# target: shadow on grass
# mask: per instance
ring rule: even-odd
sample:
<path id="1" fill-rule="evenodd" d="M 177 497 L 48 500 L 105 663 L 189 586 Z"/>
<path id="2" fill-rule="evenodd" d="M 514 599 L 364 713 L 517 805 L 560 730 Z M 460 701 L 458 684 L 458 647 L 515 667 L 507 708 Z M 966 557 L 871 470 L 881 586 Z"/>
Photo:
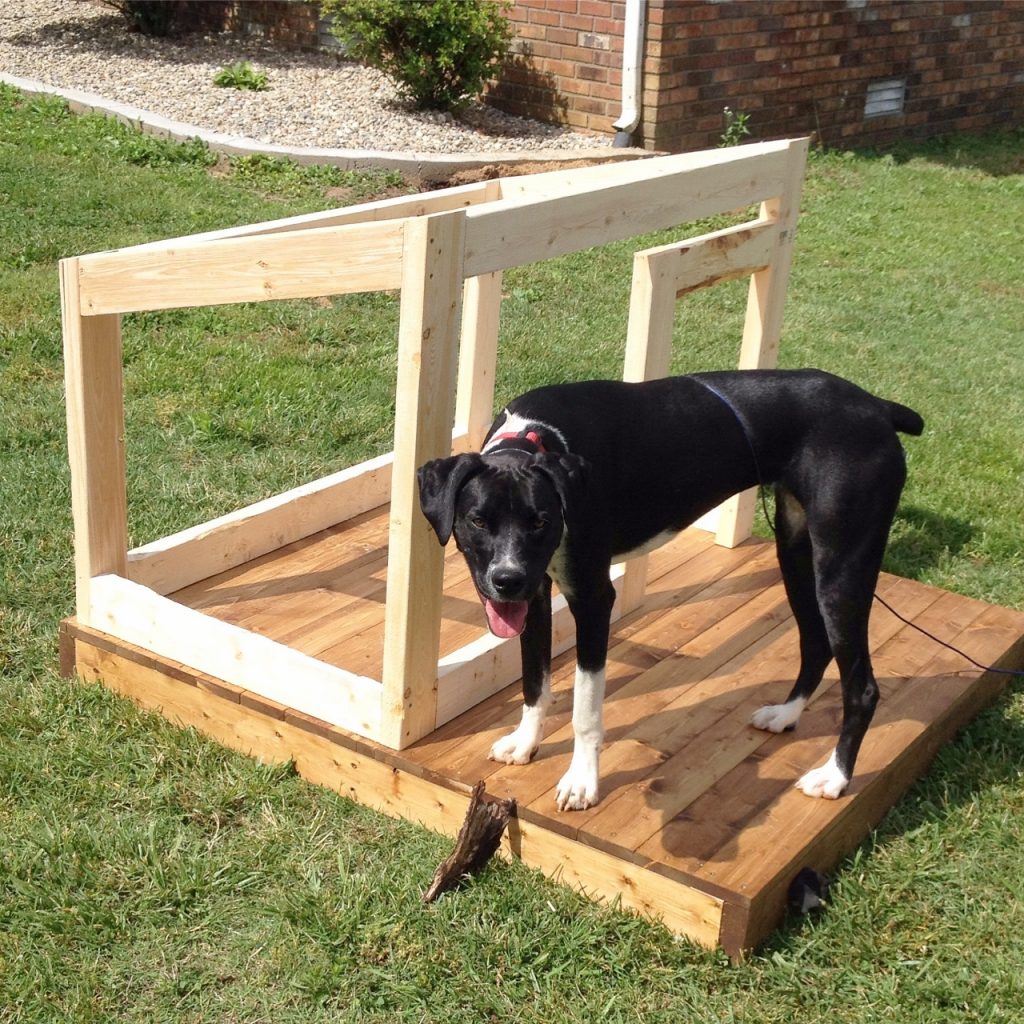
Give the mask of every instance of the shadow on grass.
<path id="1" fill-rule="evenodd" d="M 1002 177 L 1024 174 L 1024 128 L 1014 128 L 975 135 L 950 135 L 915 142 L 905 141 L 884 150 L 855 150 L 857 156 L 866 159 L 890 159 L 901 165 L 918 160 L 952 168 L 976 170 L 993 177 Z"/>
<path id="2" fill-rule="evenodd" d="M 924 571 L 964 551 L 975 537 L 976 529 L 972 522 L 958 517 L 936 513 L 930 510 L 910 505 L 901 505 L 895 519 L 886 552 L 885 570 L 905 578 L 918 580 Z"/>

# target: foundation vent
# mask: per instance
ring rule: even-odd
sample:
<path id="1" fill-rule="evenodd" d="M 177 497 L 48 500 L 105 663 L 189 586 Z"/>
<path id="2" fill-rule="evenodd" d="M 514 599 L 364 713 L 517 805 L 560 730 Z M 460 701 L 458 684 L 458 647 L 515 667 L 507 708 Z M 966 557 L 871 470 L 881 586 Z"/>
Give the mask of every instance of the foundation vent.
<path id="1" fill-rule="evenodd" d="M 875 81 L 868 85 L 864 113 L 865 119 L 903 114 L 906 89 L 906 78 Z"/>

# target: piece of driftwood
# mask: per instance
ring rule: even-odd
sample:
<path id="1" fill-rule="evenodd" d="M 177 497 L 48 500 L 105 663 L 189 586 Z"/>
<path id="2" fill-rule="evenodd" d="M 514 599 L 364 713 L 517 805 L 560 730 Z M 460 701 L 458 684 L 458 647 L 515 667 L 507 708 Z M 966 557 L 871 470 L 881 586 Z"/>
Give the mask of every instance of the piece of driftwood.
<path id="1" fill-rule="evenodd" d="M 482 779 L 474 786 L 466 816 L 458 834 L 453 852 L 439 865 L 428 888 L 423 896 L 423 902 L 431 903 L 445 892 L 454 888 L 465 878 L 480 871 L 496 851 L 509 819 L 516 812 L 516 801 L 512 799 L 501 799 L 488 802 L 483 800 L 485 785 Z"/>

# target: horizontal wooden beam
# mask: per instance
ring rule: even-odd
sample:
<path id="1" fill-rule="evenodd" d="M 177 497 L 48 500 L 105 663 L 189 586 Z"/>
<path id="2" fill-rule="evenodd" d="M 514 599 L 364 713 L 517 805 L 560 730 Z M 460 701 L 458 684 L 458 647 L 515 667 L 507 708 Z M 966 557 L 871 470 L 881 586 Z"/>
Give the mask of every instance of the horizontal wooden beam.
<path id="1" fill-rule="evenodd" d="M 758 219 L 675 243 L 639 252 L 635 258 L 652 261 L 652 272 L 663 272 L 672 278 L 676 298 L 703 287 L 753 274 L 768 266 L 773 255 L 779 228 L 773 220 Z"/>
<path id="2" fill-rule="evenodd" d="M 606 173 L 592 181 L 581 175 L 572 190 L 558 194 L 552 189 L 542 189 L 540 196 L 530 195 L 467 209 L 466 276 L 474 276 L 573 252 L 737 209 L 784 193 L 790 178 L 790 142 L 784 141 L 643 161 L 618 169 L 615 178 Z"/>
<path id="3" fill-rule="evenodd" d="M 399 288 L 401 279 L 404 220 L 392 220 L 375 223 L 316 228 L 277 234 L 207 240 L 184 239 L 140 249 L 123 249 L 78 258 L 81 311 L 83 316 L 112 313 L 308 297 Z"/>
<path id="4" fill-rule="evenodd" d="M 388 453 L 336 473 L 131 550 L 128 554 L 128 573 L 131 580 L 163 595 L 239 565 L 385 504 L 390 495 L 393 454 Z"/>
<path id="5" fill-rule="evenodd" d="M 175 602 L 133 582 L 114 575 L 104 575 L 92 579 L 89 623 L 96 629 L 165 658 L 170 659 L 365 737 L 376 739 L 381 727 L 382 684 L 317 660 L 291 648 Z"/>
<path id="6" fill-rule="evenodd" d="M 460 209 L 499 198 L 498 181 L 492 180 L 407 196 L 400 196 L 377 201 L 253 224 L 242 225 L 155 242 L 145 243 L 120 251 L 141 254 L 160 247 L 184 243 L 269 235 L 306 230 L 401 219 Z"/>

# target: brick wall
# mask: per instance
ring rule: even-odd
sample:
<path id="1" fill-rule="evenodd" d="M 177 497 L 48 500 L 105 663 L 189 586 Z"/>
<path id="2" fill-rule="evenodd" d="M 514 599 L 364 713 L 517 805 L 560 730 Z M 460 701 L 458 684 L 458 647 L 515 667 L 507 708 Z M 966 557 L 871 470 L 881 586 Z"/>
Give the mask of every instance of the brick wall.
<path id="1" fill-rule="evenodd" d="M 620 0 L 515 0 L 509 15 L 516 33 L 511 56 L 496 84 L 489 91 L 488 100 L 497 107 L 519 114 L 569 125 L 576 129 L 606 134 L 613 131 L 611 125 L 620 115 L 625 4 Z"/>
<path id="2" fill-rule="evenodd" d="M 1024 2 L 1020 0 L 902 0 L 747 0 L 738 3 L 707 0 L 648 0 L 643 83 L 643 117 L 634 140 L 650 149 L 680 151 L 717 145 L 724 129 L 724 107 L 747 114 L 753 140 L 813 132 L 825 146 L 885 145 L 898 140 L 1024 124 Z M 506 110 L 558 120 L 578 128 L 609 134 L 619 114 L 624 3 L 611 0 L 515 0 L 512 16 L 519 36 L 512 65 L 492 92 L 491 101 Z M 902 113 L 866 118 L 865 105 L 870 85 L 896 79 L 904 84 Z"/>
<path id="3" fill-rule="evenodd" d="M 747 114 L 752 140 L 812 133 L 826 146 L 886 145 L 898 140 L 1024 124 L 1024 0 L 648 0 L 643 61 L 642 118 L 633 141 L 649 149 L 680 151 L 717 146 L 724 130 L 724 107 Z M 513 0 L 510 17 L 517 35 L 508 64 L 487 99 L 501 109 L 609 136 L 620 114 L 625 0 Z M 226 28 L 300 48 L 338 46 L 320 19 L 316 0 L 205 0 L 205 13 L 220 7 Z M 903 109 L 898 115 L 864 116 L 870 86 L 893 80 L 903 83 Z"/>
<path id="4" fill-rule="evenodd" d="M 314 0 L 234 0 L 226 4 L 224 27 L 230 31 L 237 32 L 298 49 L 313 50 L 339 47 L 339 43 L 328 31 L 320 16 L 320 4 Z"/>

